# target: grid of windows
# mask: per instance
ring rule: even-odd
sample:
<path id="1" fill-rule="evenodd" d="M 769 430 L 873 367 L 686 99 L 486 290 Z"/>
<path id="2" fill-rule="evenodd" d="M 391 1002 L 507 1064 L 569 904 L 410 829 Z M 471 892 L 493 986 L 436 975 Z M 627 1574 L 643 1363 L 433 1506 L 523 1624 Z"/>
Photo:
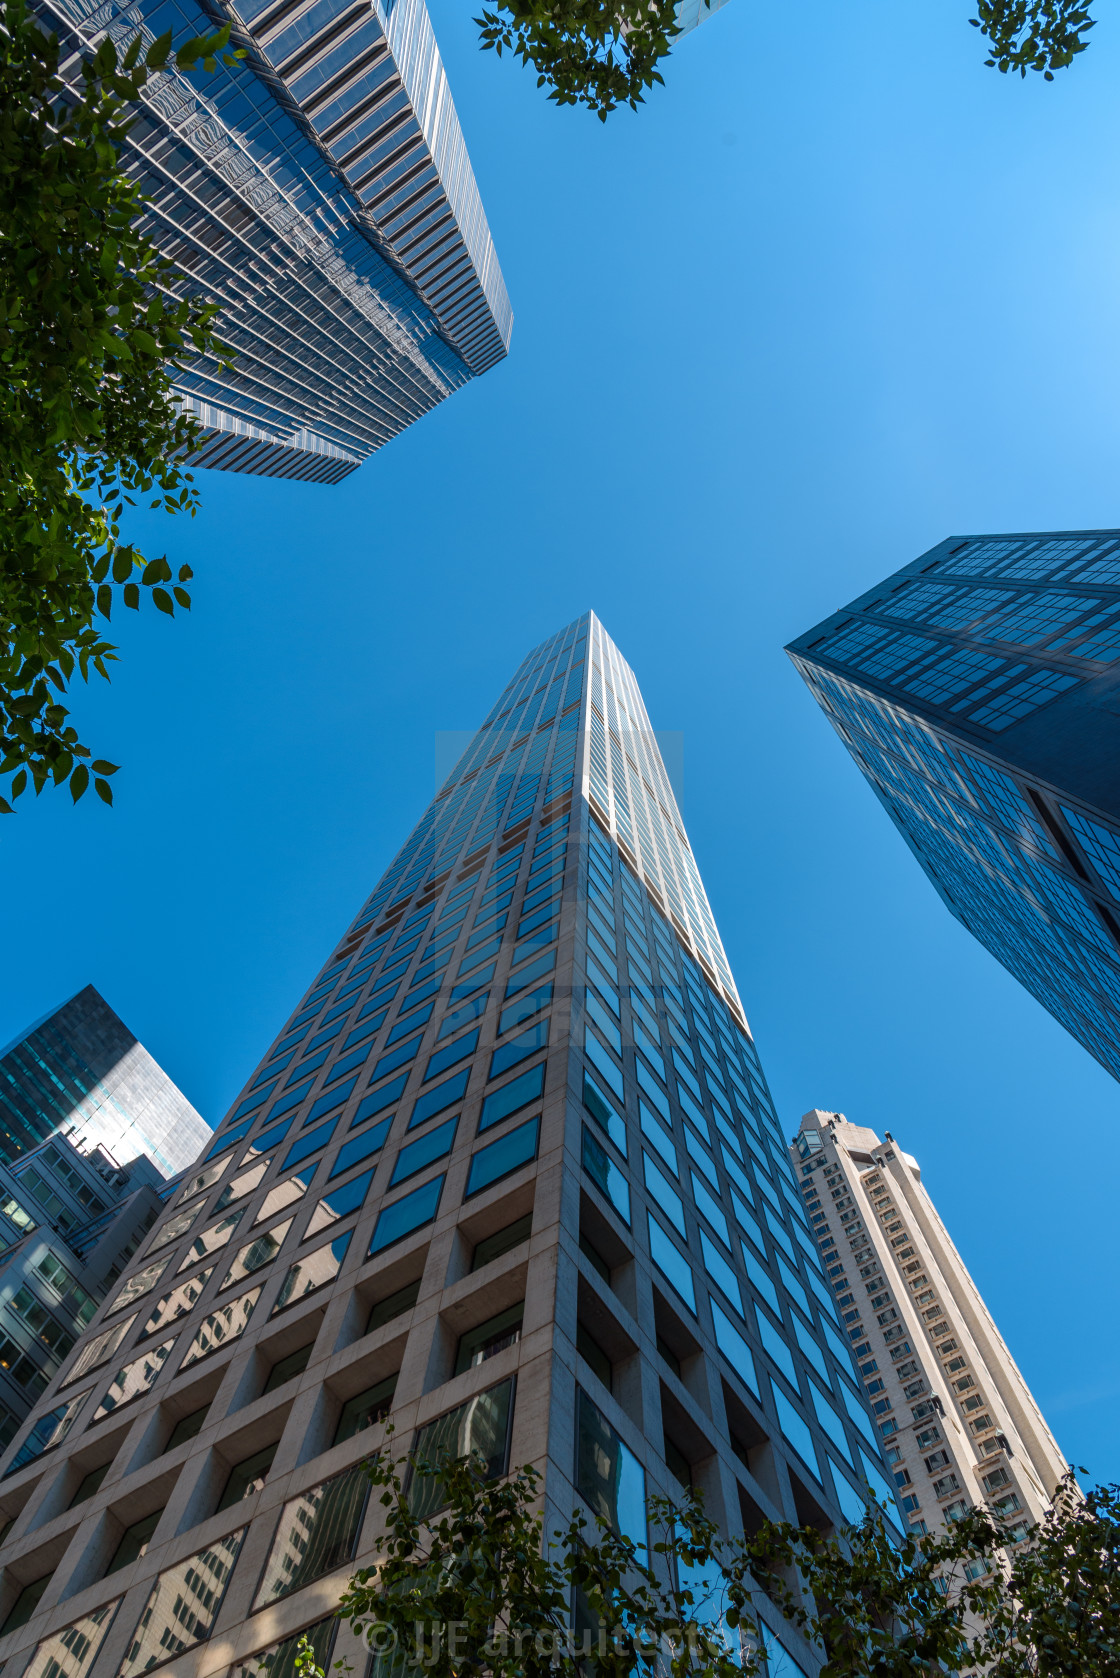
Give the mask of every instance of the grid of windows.
<path id="1" fill-rule="evenodd" d="M 168 1597 L 203 1579 L 212 1613 L 196 1617 L 200 1637 L 221 1624 L 223 1593 L 248 1524 L 258 1606 L 307 1591 L 307 1624 L 322 1617 L 325 1585 L 361 1553 L 365 1482 L 355 1468 L 386 1420 L 408 1414 L 413 1441 L 468 1440 L 500 1471 L 549 1450 L 558 1485 L 628 1523 L 635 1486 L 667 1487 L 689 1469 L 668 1439 L 675 1404 L 714 1456 L 723 1455 L 743 1494 L 777 1518 L 782 1508 L 752 1471 L 750 1449 L 767 1439 L 780 1472 L 840 1524 L 886 1483 L 868 1452 L 872 1432 L 754 1042 L 745 1024 L 656 744 L 631 675 L 594 619 L 580 619 L 529 656 L 218 1130 L 206 1159 L 187 1176 L 60 1382 L 72 1400 L 49 1395 L 6 1464 L 10 1478 L 50 1471 L 49 1452 L 93 1451 L 119 1425 L 118 1466 L 74 1503 L 75 1535 L 106 1516 L 125 1483 L 181 1461 L 199 1521 L 229 1516 L 206 1552 L 141 1508 L 158 1574 L 138 1548 L 133 1565 L 149 1592 L 148 1624 L 123 1623 L 111 1633 L 114 1669 L 151 1665 L 154 1646 L 189 1647 L 161 1617 Z M 612 1369 L 633 1354 L 633 1333 L 663 1372 L 664 1416 L 628 1412 Z M 531 1431 L 549 1410 L 545 1381 L 570 1382 L 558 1396 L 583 1429 L 577 1457 Z M 679 1378 L 684 1358 L 705 1355 L 729 1416 L 721 1431 Z M 582 797 L 579 780 L 601 721 L 606 764 L 601 796 Z M 635 1320 L 610 1279 L 638 1265 L 652 1278 Z M 559 1172 L 571 1173 L 559 1223 L 538 1215 Z M 551 1310 L 559 1247 L 580 1277 Z M 567 1359 L 541 1358 L 548 1334 L 572 1342 Z M 627 1487 L 604 1485 L 602 1453 Z"/>
<path id="2" fill-rule="evenodd" d="M 1120 655 L 1120 539 L 1115 532 L 1082 536 L 973 539 L 926 555 L 878 591 L 792 644 L 789 650 L 810 688 L 953 912 L 1102 1063 L 1120 1076 L 1120 810 L 1094 807 L 1059 786 L 1064 756 L 1082 767 L 1099 750 L 1094 786 L 1105 783 L 1111 751 L 1107 704 L 1098 727 L 1091 706 L 1054 714 L 1045 760 L 1029 739 L 1020 745 L 1015 726 L 1101 677 L 1101 664 Z M 926 668 L 879 679 L 912 695 L 917 708 L 869 685 L 866 647 L 885 632 L 877 617 L 928 619 L 947 636 Z M 972 643 L 985 639 L 1017 639 L 1032 652 L 1016 661 L 998 660 Z M 952 690 L 970 668 L 978 679 L 955 699 Z M 951 631 L 969 631 L 965 642 L 948 639 Z M 1069 753 L 1054 748 L 1069 733 Z"/>

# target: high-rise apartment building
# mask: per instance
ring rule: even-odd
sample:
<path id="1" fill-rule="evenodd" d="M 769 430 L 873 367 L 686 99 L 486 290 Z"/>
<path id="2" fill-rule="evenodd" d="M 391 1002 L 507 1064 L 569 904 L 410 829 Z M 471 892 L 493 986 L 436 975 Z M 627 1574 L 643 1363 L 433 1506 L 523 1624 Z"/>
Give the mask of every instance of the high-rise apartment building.
<path id="1" fill-rule="evenodd" d="M 772 1515 L 831 1528 L 861 1516 L 870 1489 L 900 1514 L 755 1048 L 634 675 L 590 613 L 530 652 L 264 1059 L 2 1465 L 0 1512 L 13 1523 L 0 1547 L 0 1654 L 13 1678 L 128 1678 L 164 1663 L 177 1674 L 241 1674 L 309 1630 L 324 1660 L 338 1628 L 330 1614 L 353 1567 L 376 1557 L 380 1512 L 359 1467 L 391 1416 L 400 1448 L 478 1447 L 498 1472 L 531 1461 L 544 1471 L 550 1518 L 581 1505 L 644 1540 L 644 1495 L 692 1481 L 730 1534 Z M 818 1658 L 761 1598 L 775 1672 L 816 1671 Z"/>
<path id="2" fill-rule="evenodd" d="M 800 1173 L 802 1194 L 910 1526 L 924 1532 L 960 1517 L 971 1507 L 982 1503 L 1003 1524 L 1011 1541 L 1021 1541 L 1043 1517 L 1067 1464 L 923 1184 L 918 1163 L 887 1133 L 885 1140 L 837 1114 L 814 1109 L 804 1116 L 790 1153 Z"/>
<path id="3" fill-rule="evenodd" d="M 221 305 L 221 337 L 237 353 L 232 373 L 212 359 L 189 361 L 174 382 L 178 398 L 201 422 L 205 439 L 191 464 L 332 483 L 352 472 L 367 456 L 507 353 L 513 317 L 424 0 L 298 0 L 242 0 L 238 6 L 198 0 L 35 0 L 39 14 L 68 46 L 87 53 L 106 33 L 122 46 L 140 29 L 149 40 L 170 29 L 177 43 L 229 23 L 243 60 L 210 76 L 181 74 L 173 66 L 151 79 L 126 147 L 126 162 L 150 199 L 143 226 L 194 293 Z"/>
<path id="4" fill-rule="evenodd" d="M 14 1161 L 59 1133 L 83 1154 L 98 1148 L 124 1165 L 143 1154 L 164 1180 L 189 1166 L 212 1135 L 211 1128 L 93 986 L 88 986 L 27 1030 L 0 1054 L 0 1160 Z"/>
<path id="5" fill-rule="evenodd" d="M 1120 537 L 1118 531 L 949 538 L 790 644 L 793 661 L 949 909 L 1107 1069 L 1120 1078 Z"/>

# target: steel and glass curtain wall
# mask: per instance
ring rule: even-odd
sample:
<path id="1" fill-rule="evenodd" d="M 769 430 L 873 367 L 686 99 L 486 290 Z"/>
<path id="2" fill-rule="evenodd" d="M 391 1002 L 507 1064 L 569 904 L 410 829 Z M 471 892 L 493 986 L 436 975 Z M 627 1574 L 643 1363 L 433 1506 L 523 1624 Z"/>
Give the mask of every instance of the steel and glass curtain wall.
<path id="1" fill-rule="evenodd" d="M 799 638 L 786 650 L 950 910 L 1109 1071 L 1120 1077 L 1120 590 L 1120 531 L 951 537 Z"/>
<path id="2" fill-rule="evenodd" d="M 228 23 L 244 61 L 209 76 L 168 71 L 151 78 L 126 147 L 127 163 L 149 198 L 144 227 L 194 293 L 221 305 L 221 335 L 237 354 L 232 373 L 210 360 L 192 362 L 175 382 L 178 396 L 203 424 L 206 438 L 190 464 L 332 483 L 507 352 L 512 320 L 508 298 L 424 0 L 241 0 L 236 8 L 216 0 L 36 0 L 41 17 L 69 46 L 88 53 L 106 33 L 123 48 L 139 30 L 149 40 L 170 29 L 178 42 Z"/>

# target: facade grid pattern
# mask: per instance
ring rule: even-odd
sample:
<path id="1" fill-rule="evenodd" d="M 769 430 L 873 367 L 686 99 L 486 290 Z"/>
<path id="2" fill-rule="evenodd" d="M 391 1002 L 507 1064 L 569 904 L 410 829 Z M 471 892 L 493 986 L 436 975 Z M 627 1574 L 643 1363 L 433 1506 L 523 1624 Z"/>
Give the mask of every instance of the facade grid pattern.
<path id="1" fill-rule="evenodd" d="M 1120 532 L 949 539 L 791 644 L 788 650 L 805 681 L 951 911 L 1114 1076 L 1120 1076 L 1120 775 L 1114 741 L 1120 694 Z"/>

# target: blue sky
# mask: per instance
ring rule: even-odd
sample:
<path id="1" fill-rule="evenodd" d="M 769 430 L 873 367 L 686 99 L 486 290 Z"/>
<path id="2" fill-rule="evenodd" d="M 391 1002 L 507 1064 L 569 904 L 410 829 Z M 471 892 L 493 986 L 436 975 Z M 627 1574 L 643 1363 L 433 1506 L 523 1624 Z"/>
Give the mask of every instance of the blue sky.
<path id="1" fill-rule="evenodd" d="M 547 105 L 527 73 L 476 50 L 469 2 L 436 0 L 433 15 L 516 313 L 512 355 L 333 490 L 204 473 L 205 512 L 193 523 L 150 522 L 141 535 L 196 569 L 195 612 L 174 625 L 151 616 L 118 626 L 124 658 L 111 686 L 77 696 L 77 716 L 96 752 L 122 764 L 114 812 L 55 795 L 3 825 L 7 959 L 0 974 L 0 1041 L 93 981 L 212 1123 L 217 1120 L 431 796 L 436 732 L 475 727 L 529 646 L 592 606 L 635 668 L 655 726 L 684 732 L 684 819 L 786 1124 L 817 1104 L 893 1134 L 922 1161 L 925 1181 L 1067 1455 L 1098 1479 L 1120 1478 L 1114 1188 L 1103 1163 L 1118 1107 L 1117 1084 L 949 917 L 784 656 L 784 642 L 950 533 L 1116 525 L 1119 237 L 1115 106 L 1120 36 L 1107 17 L 1084 59 L 1050 86 L 986 71 L 968 0 L 770 7 L 734 0 L 680 45 L 648 106 L 607 122 Z"/>

